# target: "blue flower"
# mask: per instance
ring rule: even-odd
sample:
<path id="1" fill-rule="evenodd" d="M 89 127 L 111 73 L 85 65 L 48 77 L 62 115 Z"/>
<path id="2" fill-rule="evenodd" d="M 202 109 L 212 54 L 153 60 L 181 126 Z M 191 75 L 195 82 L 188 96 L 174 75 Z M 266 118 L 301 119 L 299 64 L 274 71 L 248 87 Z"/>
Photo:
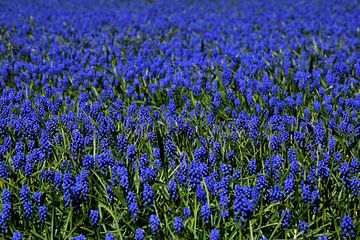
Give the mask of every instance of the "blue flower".
<path id="1" fill-rule="evenodd" d="M 183 225 L 183 221 L 182 218 L 178 217 L 175 217 L 174 220 L 174 225 L 173 223 L 175 231 L 178 235 L 181 235 L 182 233 L 183 227 L 184 229 Z"/>
<path id="2" fill-rule="evenodd" d="M 110 232 L 106 234 L 104 240 L 116 240 L 116 239 L 113 234 L 113 233 Z"/>
<path id="3" fill-rule="evenodd" d="M 120 184 L 121 187 L 125 189 L 125 191 L 128 191 L 130 187 L 129 176 L 129 174 L 127 168 L 122 166 L 117 166 L 115 165 L 112 170 L 112 176 L 113 176 L 112 180 L 114 183 L 115 184 Z"/>
<path id="4" fill-rule="evenodd" d="M 71 192 L 71 188 L 73 184 L 73 178 L 72 174 L 68 173 L 66 173 L 63 178 L 63 182 L 62 186 L 64 202 L 65 207 L 69 208 L 70 206 L 71 201 L 71 197 L 72 193 Z"/>
<path id="5" fill-rule="evenodd" d="M 250 160 L 248 165 L 248 169 L 251 175 L 255 175 L 257 171 L 257 167 L 256 160 L 252 159 L 254 160 Z"/>
<path id="6" fill-rule="evenodd" d="M 23 236 L 21 232 L 17 231 L 18 232 L 14 232 L 12 239 L 15 240 L 22 240 L 23 238 Z"/>
<path id="7" fill-rule="evenodd" d="M 12 216 L 12 213 L 13 207 L 11 202 L 3 202 L 2 211 L 3 211 L 2 216 L 5 221 L 10 220 L 11 220 Z"/>
<path id="8" fill-rule="evenodd" d="M 109 185 L 106 186 L 107 198 L 109 203 L 112 203 L 114 199 L 114 193 L 112 189 Z"/>
<path id="9" fill-rule="evenodd" d="M 265 191 L 267 189 L 268 183 L 268 182 L 264 174 L 261 174 L 257 177 L 256 182 L 256 187 L 261 191 Z"/>
<path id="10" fill-rule="evenodd" d="M 284 189 L 284 193 L 286 197 L 288 197 L 293 193 L 295 189 L 294 190 L 295 184 L 295 180 L 293 176 L 291 175 L 289 175 L 285 181 Z"/>
<path id="11" fill-rule="evenodd" d="M 204 190 L 203 189 L 202 184 L 198 184 L 196 188 L 196 197 L 197 201 L 201 204 L 205 204 L 206 200 L 207 200 L 207 196 Z"/>
<path id="12" fill-rule="evenodd" d="M 172 200 L 177 201 L 178 199 L 178 188 L 177 184 L 175 180 L 170 180 L 168 184 L 168 189 L 169 195 Z"/>
<path id="13" fill-rule="evenodd" d="M 328 237 L 326 235 L 322 234 L 318 236 L 318 240 L 328 240 Z"/>
<path id="14" fill-rule="evenodd" d="M 314 104 L 314 109 L 316 113 L 319 113 L 321 108 L 321 103 L 319 101 L 315 100 L 313 104 Z"/>
<path id="15" fill-rule="evenodd" d="M 39 206 L 38 210 L 40 221 L 43 223 L 45 223 L 47 219 L 47 214 L 48 210 L 46 206 Z"/>
<path id="16" fill-rule="evenodd" d="M 223 84 L 224 84 L 225 87 L 228 87 L 232 82 L 232 72 L 229 70 L 231 69 L 225 68 L 221 75 L 221 79 Z"/>
<path id="17" fill-rule="evenodd" d="M 357 158 L 353 158 L 349 165 L 351 170 L 352 174 L 358 174 L 360 169 L 360 166 Z"/>
<path id="18" fill-rule="evenodd" d="M 211 215 L 211 209 L 209 205 L 208 204 L 204 204 L 201 209 L 200 214 L 202 218 L 205 223 L 209 223 Z"/>
<path id="19" fill-rule="evenodd" d="M 145 238 L 145 231 L 143 229 L 139 228 L 137 230 L 136 228 L 135 235 L 135 240 L 144 240 Z"/>
<path id="20" fill-rule="evenodd" d="M 320 160 L 318 163 L 318 172 L 320 177 L 326 179 L 330 176 L 330 170 L 328 166 L 328 165 L 325 160 Z"/>
<path id="21" fill-rule="evenodd" d="M 42 200 L 43 196 L 41 192 L 34 192 L 33 198 L 35 203 L 39 206 L 40 205 L 41 205 Z"/>
<path id="22" fill-rule="evenodd" d="M 215 228 L 211 230 L 209 238 L 211 240 L 220 240 L 220 232 Z"/>
<path id="23" fill-rule="evenodd" d="M 128 144 L 128 143 L 127 139 L 125 135 L 119 135 L 117 142 L 117 148 L 119 153 L 124 153 L 127 148 Z"/>
<path id="24" fill-rule="evenodd" d="M 91 170 L 90 169 L 96 168 L 95 167 L 95 161 L 93 157 L 94 156 L 89 155 L 85 155 L 82 163 L 83 168 Z"/>
<path id="25" fill-rule="evenodd" d="M 345 215 L 342 220 L 341 225 L 342 233 L 343 237 L 351 239 L 354 239 L 356 235 L 355 228 L 352 218 L 348 215 Z"/>
<path id="26" fill-rule="evenodd" d="M 304 234 L 308 233 L 309 229 L 309 225 L 308 223 L 304 221 L 300 221 L 299 224 L 299 230 L 304 233 L 306 233 Z"/>
<path id="27" fill-rule="evenodd" d="M 10 203 L 12 202 L 12 198 L 11 195 L 12 195 L 10 190 L 6 189 L 5 188 L 2 192 L 2 202 L 5 203 Z"/>
<path id="28" fill-rule="evenodd" d="M 222 218 L 226 218 L 230 216 L 230 213 L 228 209 L 229 205 L 229 203 L 228 190 L 224 188 L 222 189 L 220 189 L 218 194 L 219 196 L 219 205 L 221 209 L 221 214 Z"/>
<path id="29" fill-rule="evenodd" d="M 25 217 L 29 220 L 31 220 L 31 219 L 33 215 L 33 206 L 31 201 L 25 201 L 23 204 L 23 208 Z"/>
<path id="30" fill-rule="evenodd" d="M 77 155 L 81 153 L 82 153 L 84 146 L 84 138 L 78 129 L 72 131 L 72 143 L 70 147 L 70 152 L 71 150 L 74 154 L 74 158 L 77 158 Z"/>
<path id="31" fill-rule="evenodd" d="M 283 195 L 282 191 L 281 186 L 277 185 L 276 186 L 272 186 L 270 189 L 270 200 L 273 204 L 274 203 L 281 201 L 283 199 Z"/>
<path id="32" fill-rule="evenodd" d="M 137 206 L 136 196 L 134 192 L 130 191 L 127 196 L 126 199 L 126 201 L 128 205 L 128 210 L 130 214 L 131 218 L 136 217 L 137 214 L 139 210 L 138 204 Z"/>
<path id="33" fill-rule="evenodd" d="M 144 183 L 144 187 L 142 195 L 142 198 L 144 206 L 148 206 L 152 205 L 154 198 L 154 193 L 152 189 L 152 186 L 150 184 L 146 183 Z"/>
<path id="34" fill-rule="evenodd" d="M 8 231 L 7 221 L 6 217 L 2 214 L 0 214 L 0 231 L 3 233 L 7 233 Z"/>
<path id="35" fill-rule="evenodd" d="M 191 214 L 191 210 L 187 207 L 184 207 L 183 212 L 183 217 L 185 221 L 187 219 L 190 218 Z"/>
<path id="36" fill-rule="evenodd" d="M 351 177 L 350 169 L 348 163 L 347 164 L 346 162 L 342 164 L 340 169 L 340 173 L 339 174 L 341 179 L 346 187 L 349 187 L 350 183 L 350 175 Z"/>
<path id="37" fill-rule="evenodd" d="M 98 210 L 90 210 L 89 216 L 90 218 L 90 222 L 92 226 L 99 226 L 100 215 Z"/>
<path id="38" fill-rule="evenodd" d="M 290 228 L 290 223 L 291 215 L 289 210 L 283 210 L 281 213 L 281 215 L 283 218 L 281 223 L 283 228 Z"/>
<path id="39" fill-rule="evenodd" d="M 56 172 L 54 176 L 54 180 L 53 182 L 55 186 L 56 191 L 58 189 L 59 189 L 62 183 L 62 173 L 60 172 Z"/>
<path id="40" fill-rule="evenodd" d="M 165 144 L 165 153 L 166 157 L 170 160 L 174 160 L 177 156 L 177 152 L 178 152 L 177 148 L 172 141 L 166 141 Z"/>
<path id="41" fill-rule="evenodd" d="M 28 186 L 27 185 L 23 185 L 20 192 L 20 198 L 22 203 L 24 203 L 30 201 L 30 190 Z"/>
<path id="42" fill-rule="evenodd" d="M 252 218 L 254 210 L 255 205 L 251 198 L 251 189 L 247 186 L 243 187 L 239 185 L 235 185 L 234 202 L 234 209 L 235 221 L 241 220 L 239 221 L 245 222 L 250 219 Z"/>
<path id="43" fill-rule="evenodd" d="M 325 138 L 326 140 L 325 135 L 325 129 L 323 128 L 323 124 L 321 120 L 320 119 L 319 123 L 314 126 L 315 141 L 316 145 L 320 145 L 319 144 L 325 145 Z"/>
<path id="44" fill-rule="evenodd" d="M 205 162 L 207 158 L 207 152 L 205 148 L 203 147 L 199 147 L 201 148 L 196 149 L 194 153 L 194 160 L 200 162 Z"/>
<path id="45" fill-rule="evenodd" d="M 153 235 L 155 235 L 159 232 L 160 228 L 160 220 L 158 216 L 156 215 L 151 215 L 149 219 L 150 224 L 150 228 Z"/>
<path id="46" fill-rule="evenodd" d="M 87 240 L 87 238 L 82 234 L 78 235 L 80 236 L 72 237 L 71 240 Z"/>

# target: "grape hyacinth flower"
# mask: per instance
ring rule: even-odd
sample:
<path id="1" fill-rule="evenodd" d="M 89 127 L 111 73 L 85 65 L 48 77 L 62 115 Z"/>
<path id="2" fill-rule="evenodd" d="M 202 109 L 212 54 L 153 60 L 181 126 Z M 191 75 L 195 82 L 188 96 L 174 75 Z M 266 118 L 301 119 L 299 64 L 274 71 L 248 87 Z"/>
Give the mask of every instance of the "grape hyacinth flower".
<path id="1" fill-rule="evenodd" d="M 71 238 L 71 240 L 87 240 L 87 239 L 83 234 L 79 234 L 81 235 Z"/>
<path id="2" fill-rule="evenodd" d="M 282 222 L 282 227 L 286 228 L 290 228 L 290 221 L 291 215 L 289 210 L 282 210 L 281 215 L 283 218 L 281 224 Z"/>
<path id="3" fill-rule="evenodd" d="M 220 240 L 220 235 L 219 231 L 215 228 L 211 230 L 209 239 L 212 240 Z"/>
<path id="4" fill-rule="evenodd" d="M 14 232 L 12 239 L 15 240 L 22 240 L 23 238 L 23 236 L 21 232 L 17 231 L 18 232 Z"/>
<path id="5" fill-rule="evenodd" d="M 201 212 L 200 213 L 202 218 L 205 223 L 209 223 L 211 215 L 211 209 L 209 205 L 208 204 L 204 204 L 201 209 Z"/>
<path id="6" fill-rule="evenodd" d="M 89 213 L 90 221 L 92 226 L 99 226 L 100 215 L 98 210 L 90 210 L 90 215 Z"/>
<path id="7" fill-rule="evenodd" d="M 274 203 L 281 201 L 283 197 L 283 195 L 282 191 L 281 186 L 277 185 L 272 187 L 271 186 L 270 193 L 270 200 L 273 204 Z"/>
<path id="8" fill-rule="evenodd" d="M 168 190 L 170 198 L 176 202 L 178 199 L 178 188 L 177 184 L 175 180 L 170 180 L 168 184 Z"/>
<path id="9" fill-rule="evenodd" d="M 300 221 L 299 224 L 299 228 L 300 232 L 302 232 L 306 234 L 307 232 L 308 234 L 309 229 L 309 225 L 308 223 L 304 221 Z"/>
<path id="10" fill-rule="evenodd" d="M 39 206 L 38 211 L 39 217 L 41 222 L 44 223 L 46 222 L 47 218 L 47 214 L 48 210 L 46 206 Z"/>
<path id="11" fill-rule="evenodd" d="M 143 202 L 144 206 L 148 206 L 152 205 L 153 200 L 154 196 L 154 191 L 153 193 L 152 186 L 150 184 L 146 183 L 145 182 L 144 187 L 142 195 Z"/>
<path id="12" fill-rule="evenodd" d="M 112 186 L 107 185 L 106 187 L 107 195 L 107 199 L 109 203 L 112 203 L 114 199 L 114 193 L 111 187 Z"/>
<path id="13" fill-rule="evenodd" d="M 137 230 L 136 228 L 135 235 L 135 240 L 144 240 L 145 238 L 145 231 L 143 229 L 139 228 Z"/>
<path id="14" fill-rule="evenodd" d="M 52 238 L 113 240 L 117 237 L 141 239 L 191 238 L 192 233 L 199 233 L 197 237 L 215 240 L 241 236 L 246 239 L 251 231 L 254 239 L 291 237 L 327 239 L 326 234 L 331 238 L 357 239 L 358 223 L 356 217 L 360 194 L 360 165 L 357 153 L 360 136 L 360 92 L 359 16 L 360 6 L 356 1 L 263 1 L 255 4 L 241 1 L 175 1 L 168 5 L 165 1 L 88 1 L 71 2 L 53 1 L 45 5 L 38 2 L 2 0 L 0 6 L 0 176 L 0 239 L 37 239 L 37 234 L 52 233 Z M 51 223 L 68 228 L 50 232 Z M 331 213 L 327 222 L 322 219 L 324 213 Z"/>
<path id="15" fill-rule="evenodd" d="M 20 198 L 23 204 L 24 203 L 30 201 L 30 190 L 28 186 L 27 185 L 23 185 L 20 192 Z"/>
<path id="16" fill-rule="evenodd" d="M 153 235 L 155 235 L 159 232 L 160 228 L 160 220 L 158 216 L 156 215 L 151 215 L 149 219 L 150 224 L 150 228 Z"/>
<path id="17" fill-rule="evenodd" d="M 25 217 L 29 220 L 31 220 L 31 219 L 33 215 L 33 206 L 31 201 L 26 201 L 25 203 L 24 201 L 23 208 Z"/>
<path id="18" fill-rule="evenodd" d="M 356 233 L 355 232 L 355 227 L 352 219 L 349 215 L 345 215 L 342 220 L 341 225 L 342 233 L 343 237 L 351 239 L 355 238 Z"/>
<path id="19" fill-rule="evenodd" d="M 318 240 L 328 240 L 328 237 L 326 235 L 322 234 L 318 236 Z"/>
<path id="20" fill-rule="evenodd" d="M 248 169 L 251 175 L 255 175 L 257 171 L 257 169 L 256 160 L 250 160 L 248 165 Z"/>
<path id="21" fill-rule="evenodd" d="M 114 237 L 113 233 L 109 232 L 111 233 L 107 233 L 105 236 L 104 240 L 116 240 L 115 235 Z"/>
<path id="22" fill-rule="evenodd" d="M 183 224 L 183 220 L 179 217 L 175 217 L 174 222 L 173 226 L 174 225 L 175 232 L 179 235 L 183 234 L 182 233 L 183 227 L 184 229 Z"/>
<path id="23" fill-rule="evenodd" d="M 183 217 L 185 221 L 187 219 L 190 218 L 191 214 L 191 210 L 187 207 L 184 207 L 183 212 Z"/>
<path id="24" fill-rule="evenodd" d="M 136 217 L 137 213 L 139 210 L 138 203 L 137 205 L 137 200 L 136 196 L 134 192 L 130 191 L 127 196 L 126 199 L 126 201 L 128 205 L 128 211 L 130 215 L 132 218 Z"/>
<path id="25" fill-rule="evenodd" d="M 3 215 L 5 214 L 0 214 L 0 232 L 5 233 L 9 232 L 8 231 L 7 220 L 5 216 Z"/>
<path id="26" fill-rule="evenodd" d="M 263 174 L 261 174 L 257 177 L 256 182 L 256 186 L 259 190 L 263 192 L 264 191 L 265 191 L 268 185 L 268 182 L 265 175 Z"/>
<path id="27" fill-rule="evenodd" d="M 243 187 L 239 185 L 235 185 L 234 208 L 235 221 L 241 220 L 239 221 L 245 222 L 250 219 L 252 218 L 254 210 L 254 203 L 249 195 L 251 190 L 249 186 L 247 186 Z"/>

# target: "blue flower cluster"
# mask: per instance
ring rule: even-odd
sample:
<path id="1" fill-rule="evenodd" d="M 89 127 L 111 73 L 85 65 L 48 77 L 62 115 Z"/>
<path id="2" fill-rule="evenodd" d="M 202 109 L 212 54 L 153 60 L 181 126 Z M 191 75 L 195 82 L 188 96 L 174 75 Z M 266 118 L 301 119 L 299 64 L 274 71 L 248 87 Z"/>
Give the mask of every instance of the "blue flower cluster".
<path id="1" fill-rule="evenodd" d="M 0 8 L 0 239 L 146 239 L 335 239 L 358 239 L 360 230 L 357 210 L 360 206 L 360 5 L 356 0 L 334 1 L 212 1 L 168 0 L 146 1 L 118 1 L 2 0 Z"/>

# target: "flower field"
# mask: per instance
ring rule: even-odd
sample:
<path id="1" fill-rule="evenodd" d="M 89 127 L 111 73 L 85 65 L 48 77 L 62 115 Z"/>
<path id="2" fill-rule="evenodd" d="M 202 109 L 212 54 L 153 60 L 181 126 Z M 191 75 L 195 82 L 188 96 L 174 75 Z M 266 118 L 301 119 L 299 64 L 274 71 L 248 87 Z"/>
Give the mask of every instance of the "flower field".
<path id="1" fill-rule="evenodd" d="M 360 4 L 356 1 L 270 1 L 182 0 L 135 1 L 87 0 L 76 1 L 44 0 L 0 1 L 0 239 L 47 239 L 74 240 L 97 239 L 113 240 L 128 239 L 211 239 L 262 239 L 360 239 Z"/>

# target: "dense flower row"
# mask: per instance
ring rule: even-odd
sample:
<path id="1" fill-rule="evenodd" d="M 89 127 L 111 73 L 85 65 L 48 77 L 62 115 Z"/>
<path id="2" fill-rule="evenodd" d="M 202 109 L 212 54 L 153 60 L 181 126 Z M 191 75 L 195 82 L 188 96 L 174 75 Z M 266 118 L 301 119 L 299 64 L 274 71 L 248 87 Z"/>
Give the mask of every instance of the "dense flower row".
<path id="1" fill-rule="evenodd" d="M 0 238 L 9 239 L 116 239 L 275 239 L 354 239 L 359 237 L 360 164 L 358 159 L 360 151 L 360 7 L 355 1 L 325 2 L 300 1 L 296 3 L 260 1 L 176 1 L 84 1 L 76 2 L 44 1 L 4 2 L 0 4 L 0 175 L 1 204 L 0 217 Z"/>

